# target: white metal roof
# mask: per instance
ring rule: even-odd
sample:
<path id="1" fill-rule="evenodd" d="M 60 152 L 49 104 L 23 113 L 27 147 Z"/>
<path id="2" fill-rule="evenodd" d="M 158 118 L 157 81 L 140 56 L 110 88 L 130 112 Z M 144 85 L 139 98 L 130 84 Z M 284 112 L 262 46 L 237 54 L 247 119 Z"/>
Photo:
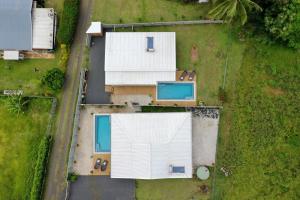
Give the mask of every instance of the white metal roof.
<path id="1" fill-rule="evenodd" d="M 87 33 L 94 34 L 92 33 L 100 34 L 102 33 L 101 22 L 92 22 L 90 26 L 86 32 Z"/>
<path id="2" fill-rule="evenodd" d="M 54 19 L 55 17 L 53 8 L 33 8 L 32 14 L 33 26 L 33 49 L 53 49 L 54 37 Z"/>
<path id="3" fill-rule="evenodd" d="M 111 114 L 111 178 L 148 179 L 179 178 L 192 178 L 192 134 L 191 113 L 117 113 Z M 169 173 L 169 169 L 170 165 L 177 166 L 183 166 L 185 169 L 185 173 Z"/>
<path id="4" fill-rule="evenodd" d="M 176 81 L 176 38 L 174 32 L 106 32 L 105 59 L 105 70 L 106 76 L 105 81 L 106 85 L 155 85 L 157 81 Z M 147 37 L 153 37 L 154 51 L 149 53 L 147 50 Z M 136 78 L 136 80 L 132 80 L 132 77 Z"/>

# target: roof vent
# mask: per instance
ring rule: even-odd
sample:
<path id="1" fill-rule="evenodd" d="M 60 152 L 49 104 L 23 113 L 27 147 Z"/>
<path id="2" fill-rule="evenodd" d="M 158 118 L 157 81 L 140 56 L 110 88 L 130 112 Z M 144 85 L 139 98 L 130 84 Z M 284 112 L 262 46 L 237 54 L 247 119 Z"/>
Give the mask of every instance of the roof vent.
<path id="1" fill-rule="evenodd" d="M 147 51 L 150 52 L 154 52 L 155 51 L 154 48 L 154 38 L 152 37 L 147 37 Z"/>

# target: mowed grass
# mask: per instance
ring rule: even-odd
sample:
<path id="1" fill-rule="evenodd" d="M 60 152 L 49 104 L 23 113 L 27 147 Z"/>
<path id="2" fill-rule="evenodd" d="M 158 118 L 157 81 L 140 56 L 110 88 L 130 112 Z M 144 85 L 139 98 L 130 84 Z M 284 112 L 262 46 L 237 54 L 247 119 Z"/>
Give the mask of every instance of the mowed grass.
<path id="1" fill-rule="evenodd" d="M 49 117 L 49 113 L 51 105 L 51 101 L 46 99 L 32 99 L 26 112 L 17 116 L 15 114 L 11 114 L 7 109 L 5 105 L 5 98 L 1 96 L 0 101 L 1 104 L 0 109 L 0 199 L 29 199 L 30 190 L 32 185 L 33 173 L 37 156 L 37 152 L 40 141 L 45 133 Z"/>
<path id="2" fill-rule="evenodd" d="M 0 60 L 0 90 L 4 90 L 9 89 L 13 90 L 15 89 L 19 89 L 23 90 L 25 95 L 39 95 L 44 93 L 47 90 L 41 86 L 41 80 L 46 71 L 50 69 L 58 66 L 58 54 L 55 59 L 28 59 L 17 61 L 8 61 Z"/>
<path id="3" fill-rule="evenodd" d="M 300 79 L 300 54 L 289 49 L 279 46 L 266 46 L 254 40 L 250 40 L 247 45 L 242 58 L 242 64 L 236 80 L 228 83 L 227 87 L 229 102 L 224 105 L 224 110 L 221 122 L 220 139 L 218 149 L 217 174 L 214 198 L 217 199 L 288 199 L 300 199 L 300 180 L 299 176 L 300 172 L 300 136 L 299 132 L 300 128 L 300 120 L 299 109 L 300 95 L 299 91 Z M 230 173 L 230 176 L 226 178 L 220 170 L 221 167 L 225 167 Z"/>
<path id="4" fill-rule="evenodd" d="M 210 185 L 211 179 L 204 181 L 200 181 L 195 178 L 191 179 L 176 179 L 154 180 L 136 180 L 136 200 L 165 200 L 169 199 L 176 200 L 192 200 L 190 199 L 204 200 L 209 199 L 210 195 L 210 189 L 211 191 Z M 204 185 L 209 186 L 209 191 L 206 193 L 203 192 L 200 187 Z"/>
<path id="5" fill-rule="evenodd" d="M 210 7 L 210 4 L 201 5 L 196 3 L 190 4 L 184 4 L 177 0 L 113 0 L 94 0 L 92 20 L 96 21 L 96 20 L 100 21 L 104 23 L 119 23 L 140 22 L 167 21 L 190 20 L 202 19 L 206 16 Z"/>
<path id="6" fill-rule="evenodd" d="M 226 61 L 227 51 L 228 50 L 227 45 L 229 43 L 228 30 L 227 25 L 191 25 L 187 26 L 158 27 L 148 28 L 139 28 L 134 31 L 167 32 L 176 32 L 176 64 L 178 69 L 185 70 L 196 70 L 197 82 L 197 92 L 198 100 L 204 102 L 208 105 L 220 105 L 218 97 L 218 90 L 222 85 Z M 234 72 L 239 68 L 243 49 L 243 45 L 236 45 L 229 51 L 236 56 L 230 58 L 230 68 L 228 73 Z"/>

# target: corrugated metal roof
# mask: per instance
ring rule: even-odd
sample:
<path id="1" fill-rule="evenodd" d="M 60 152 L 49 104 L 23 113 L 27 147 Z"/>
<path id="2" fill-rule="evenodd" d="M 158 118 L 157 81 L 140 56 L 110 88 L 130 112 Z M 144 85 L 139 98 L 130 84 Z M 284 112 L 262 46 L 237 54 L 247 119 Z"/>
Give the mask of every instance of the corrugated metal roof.
<path id="1" fill-rule="evenodd" d="M 154 85 L 158 81 L 175 81 L 176 63 L 176 38 L 174 32 L 108 32 L 106 35 L 105 60 L 105 73 L 118 72 L 113 74 L 123 79 L 119 80 L 110 74 L 106 76 L 106 85 L 125 85 L 132 84 L 132 77 L 137 78 L 134 84 L 139 85 L 145 85 L 150 84 Z M 147 37 L 153 37 L 153 47 L 154 51 L 147 51 Z M 152 77 L 147 80 L 147 79 L 138 78 L 138 76 L 148 74 Z M 155 72 L 163 72 L 166 76 L 161 80 L 162 76 Z M 156 77 L 151 75 L 160 75 Z"/>
<path id="2" fill-rule="evenodd" d="M 32 0 L 0 0 L 0 26 L 1 24 L 0 31 L 0 49 L 9 50 L 32 50 L 32 23 L 31 18 Z"/>
<path id="3" fill-rule="evenodd" d="M 191 113 L 117 113 L 111 114 L 111 178 L 152 179 L 177 178 L 192 178 L 192 130 Z M 177 166 L 181 166 L 185 168 L 185 173 L 170 173 L 169 170 L 170 165 Z"/>
<path id="4" fill-rule="evenodd" d="M 168 72 L 106 72 L 105 75 L 106 85 L 125 85 L 123 84 L 130 85 L 141 85 L 139 84 L 148 85 L 154 85 L 159 81 L 174 81 L 176 78 L 176 73 L 175 71 L 172 71 Z"/>
<path id="5" fill-rule="evenodd" d="M 33 41 L 32 48 L 35 49 L 53 49 L 54 29 L 54 19 L 55 17 L 53 8 L 35 8 L 32 10 L 33 30 Z"/>

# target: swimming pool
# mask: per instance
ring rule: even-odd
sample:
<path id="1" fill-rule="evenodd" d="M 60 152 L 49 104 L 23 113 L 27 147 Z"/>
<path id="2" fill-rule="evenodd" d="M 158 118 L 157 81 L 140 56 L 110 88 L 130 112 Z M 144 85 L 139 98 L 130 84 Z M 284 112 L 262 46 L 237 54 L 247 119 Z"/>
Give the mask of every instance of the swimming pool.
<path id="1" fill-rule="evenodd" d="M 94 142 L 95 148 L 95 152 L 110 152 L 111 150 L 111 133 L 110 116 L 108 115 L 95 115 L 95 138 Z"/>
<path id="2" fill-rule="evenodd" d="M 192 82 L 159 82 L 157 85 L 157 100 L 162 100 L 173 101 L 171 100 L 181 101 L 194 100 L 195 98 L 195 94 L 194 83 Z"/>

